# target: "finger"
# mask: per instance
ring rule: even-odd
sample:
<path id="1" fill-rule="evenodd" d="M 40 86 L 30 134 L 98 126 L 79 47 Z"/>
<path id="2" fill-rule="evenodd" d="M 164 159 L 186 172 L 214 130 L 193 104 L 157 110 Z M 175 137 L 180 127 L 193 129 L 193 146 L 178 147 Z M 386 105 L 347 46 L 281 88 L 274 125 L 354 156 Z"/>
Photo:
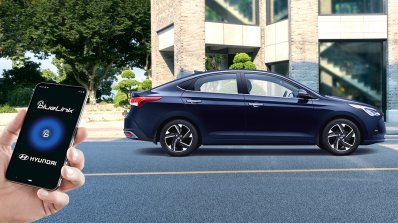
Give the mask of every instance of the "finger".
<path id="1" fill-rule="evenodd" d="M 53 214 L 58 211 L 65 207 L 69 202 L 69 196 L 65 193 L 58 191 L 59 190 L 53 191 L 48 191 L 44 189 L 38 189 L 37 194 L 38 198 L 45 202 L 44 203 L 46 214 Z"/>
<path id="2" fill-rule="evenodd" d="M 85 177 L 83 173 L 78 169 L 73 167 L 65 166 L 64 166 L 61 171 L 61 172 L 63 179 L 61 184 L 60 189 L 62 192 L 68 192 L 68 191 L 76 189 L 84 185 L 85 181 Z"/>
<path id="3" fill-rule="evenodd" d="M 86 128 L 82 127 L 79 127 L 77 130 L 74 141 L 73 146 L 75 146 L 79 144 L 84 141 L 87 137 L 88 134 Z"/>
<path id="4" fill-rule="evenodd" d="M 13 141 L 18 135 L 25 117 L 26 115 L 26 111 L 27 110 L 23 109 L 19 111 L 19 112 L 13 120 L 8 125 L 3 131 L 3 134 L 1 134 L 0 139 L 0 144 L 6 146 L 11 146 L 13 142 Z"/>
<path id="5" fill-rule="evenodd" d="M 70 166 L 75 167 L 81 170 L 84 168 L 85 159 L 84 156 L 83 152 L 78 149 L 74 148 L 76 147 L 72 147 L 68 149 L 67 154 L 67 158 Z"/>

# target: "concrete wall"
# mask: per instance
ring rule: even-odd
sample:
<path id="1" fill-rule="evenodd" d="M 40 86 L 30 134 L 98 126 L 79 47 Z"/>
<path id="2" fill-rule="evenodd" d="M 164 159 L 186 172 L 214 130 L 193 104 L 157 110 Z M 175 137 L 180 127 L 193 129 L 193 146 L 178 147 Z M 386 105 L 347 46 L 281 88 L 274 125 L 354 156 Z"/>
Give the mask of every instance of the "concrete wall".
<path id="1" fill-rule="evenodd" d="M 158 49 L 161 51 L 173 51 L 174 49 L 174 25 L 171 25 L 166 28 L 165 28 L 158 32 Z"/>
<path id="2" fill-rule="evenodd" d="M 350 15 L 348 16 L 318 16 L 319 28 L 319 39 L 383 39 L 387 39 L 387 15 L 370 15 L 362 16 Z"/>
<path id="3" fill-rule="evenodd" d="M 386 88 L 387 94 L 387 121 L 392 122 L 398 122 L 398 1 L 394 0 L 388 0 L 388 26 L 387 55 L 387 76 L 386 80 L 387 84 Z"/>
<path id="4" fill-rule="evenodd" d="M 319 90 L 319 67 L 318 62 L 319 58 L 318 47 L 318 1 L 302 0 L 304 1 L 290 0 L 289 15 L 289 34 L 290 46 L 289 65 L 290 77 L 306 85 L 315 90 Z"/>
<path id="5" fill-rule="evenodd" d="M 265 62 L 268 63 L 282 61 L 289 60 L 289 20 L 285 20 L 280 22 L 279 22 L 266 26 L 265 52 Z"/>
<path id="6" fill-rule="evenodd" d="M 260 27 L 256 26 L 242 25 L 229 24 L 219 23 L 205 22 L 205 43 L 207 44 L 231 46 L 257 47 L 261 47 L 261 31 Z"/>

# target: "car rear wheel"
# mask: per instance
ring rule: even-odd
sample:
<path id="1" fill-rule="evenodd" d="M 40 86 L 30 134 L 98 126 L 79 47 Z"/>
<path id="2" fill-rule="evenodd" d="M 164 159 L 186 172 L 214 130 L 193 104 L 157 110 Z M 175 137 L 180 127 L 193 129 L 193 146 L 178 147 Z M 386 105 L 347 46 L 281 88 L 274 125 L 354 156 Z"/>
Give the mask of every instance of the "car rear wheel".
<path id="1" fill-rule="evenodd" d="M 327 124 L 324 129 L 322 133 L 322 137 L 321 148 L 325 149 L 331 153 L 335 155 L 348 155 L 354 152 L 358 148 L 360 141 L 360 133 L 358 128 L 352 121 L 345 119 L 336 119 Z"/>
<path id="2" fill-rule="evenodd" d="M 159 141 L 163 149 L 165 149 L 167 153 L 173 156 L 184 156 L 189 154 L 199 147 L 199 137 L 198 132 L 194 126 L 190 122 L 183 120 L 174 120 L 167 123 L 162 129 L 160 133 L 160 137 Z"/>

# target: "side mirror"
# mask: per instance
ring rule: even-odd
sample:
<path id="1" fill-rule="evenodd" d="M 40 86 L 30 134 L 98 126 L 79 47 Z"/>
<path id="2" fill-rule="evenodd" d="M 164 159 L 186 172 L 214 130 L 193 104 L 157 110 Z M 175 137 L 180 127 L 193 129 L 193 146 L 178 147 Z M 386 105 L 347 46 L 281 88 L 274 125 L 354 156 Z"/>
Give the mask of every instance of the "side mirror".
<path id="1" fill-rule="evenodd" d="M 314 99 L 314 97 L 310 95 L 307 91 L 303 89 L 299 89 L 298 94 L 298 98 L 307 99 Z"/>

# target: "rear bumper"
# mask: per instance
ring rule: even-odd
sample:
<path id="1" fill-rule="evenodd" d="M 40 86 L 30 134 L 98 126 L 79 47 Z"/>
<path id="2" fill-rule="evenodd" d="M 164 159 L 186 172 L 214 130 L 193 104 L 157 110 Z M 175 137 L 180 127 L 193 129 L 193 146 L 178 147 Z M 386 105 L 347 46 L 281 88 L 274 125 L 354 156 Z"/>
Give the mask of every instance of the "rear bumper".
<path id="1" fill-rule="evenodd" d="M 124 128 L 123 130 L 126 137 L 127 138 L 137 140 L 149 141 L 153 141 L 153 139 L 145 135 L 144 133 L 138 125 L 133 119 L 128 116 L 127 116 L 124 121 Z"/>

